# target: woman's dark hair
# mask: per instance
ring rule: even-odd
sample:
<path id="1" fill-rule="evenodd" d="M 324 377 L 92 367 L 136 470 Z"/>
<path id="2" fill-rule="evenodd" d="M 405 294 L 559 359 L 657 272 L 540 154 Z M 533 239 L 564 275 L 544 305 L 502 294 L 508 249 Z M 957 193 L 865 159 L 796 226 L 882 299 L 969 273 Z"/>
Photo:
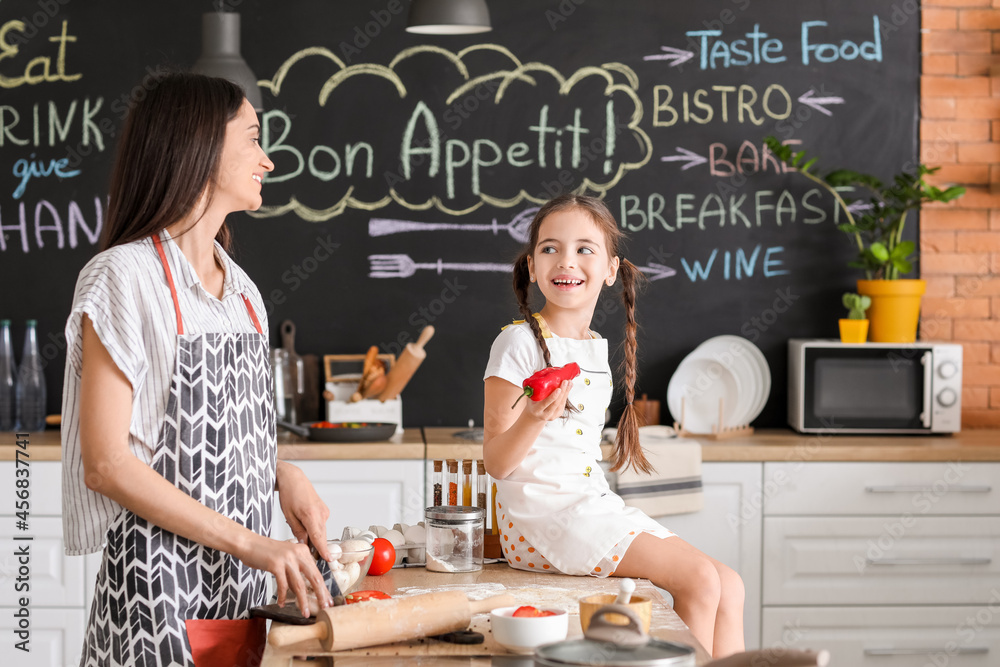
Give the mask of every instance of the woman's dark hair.
<path id="1" fill-rule="evenodd" d="M 546 366 L 551 366 L 550 354 L 542 330 L 530 307 L 530 279 L 528 261 L 537 246 L 541 224 L 548 215 L 562 210 L 577 209 L 586 213 L 603 232 L 610 257 L 620 256 L 620 247 L 625 237 L 604 201 L 593 197 L 565 193 L 544 204 L 535 215 L 530 227 L 528 243 L 515 261 L 513 272 L 513 286 L 521 314 L 532 330 L 541 348 Z M 611 469 L 615 471 L 630 466 L 641 472 L 650 473 L 653 469 L 644 454 L 638 438 L 638 414 L 633 404 L 637 374 L 637 324 L 635 316 L 637 286 L 646 280 L 643 274 L 629 260 L 621 259 L 618 276 L 622 286 L 622 299 L 626 316 L 624 349 L 625 355 L 621 366 L 625 376 L 625 410 L 619 422 Z"/>
<path id="2" fill-rule="evenodd" d="M 101 250 L 153 235 L 190 214 L 205 191 L 210 201 L 213 195 L 228 122 L 235 118 L 244 100 L 244 93 L 238 86 L 224 79 L 189 73 L 169 73 L 146 78 L 135 88 L 118 146 L 111 176 L 108 214 L 102 231 Z M 215 239 L 228 251 L 231 233 L 224 222 Z"/>

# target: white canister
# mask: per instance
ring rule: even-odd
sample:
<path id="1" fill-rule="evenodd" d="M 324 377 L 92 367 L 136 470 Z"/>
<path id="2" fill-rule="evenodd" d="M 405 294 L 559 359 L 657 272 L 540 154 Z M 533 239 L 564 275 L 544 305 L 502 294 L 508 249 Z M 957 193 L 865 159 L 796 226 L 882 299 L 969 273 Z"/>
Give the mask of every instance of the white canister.
<path id="1" fill-rule="evenodd" d="M 426 570 L 438 572 L 468 572 L 481 570 L 483 566 L 484 526 L 485 512 L 483 508 L 467 506 L 436 506 L 425 509 L 426 551 Z"/>

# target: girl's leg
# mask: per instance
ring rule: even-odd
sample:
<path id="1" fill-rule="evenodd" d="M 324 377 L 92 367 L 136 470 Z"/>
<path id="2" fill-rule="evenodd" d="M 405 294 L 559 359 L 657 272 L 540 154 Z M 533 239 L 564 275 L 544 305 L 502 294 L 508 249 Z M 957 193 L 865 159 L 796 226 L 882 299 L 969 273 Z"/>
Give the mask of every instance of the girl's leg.
<path id="1" fill-rule="evenodd" d="M 744 616 L 745 588 L 740 575 L 728 566 L 711 557 L 704 554 L 691 545 L 680 540 L 680 545 L 686 549 L 702 555 L 713 563 L 719 575 L 721 583 L 721 596 L 715 625 L 714 642 L 712 650 L 713 657 L 717 659 L 736 653 L 743 652 L 745 648 L 743 620 Z"/>
<path id="2" fill-rule="evenodd" d="M 614 576 L 646 578 L 656 585 L 669 591 L 674 598 L 675 610 L 701 645 L 714 656 L 714 639 L 716 620 L 720 604 L 722 582 L 717 570 L 709 558 L 686 544 L 676 536 L 662 539 L 647 533 L 641 533 L 635 537 L 615 571 Z"/>
<path id="3" fill-rule="evenodd" d="M 745 650 L 743 633 L 744 585 L 738 574 L 727 566 L 701 552 L 678 537 L 660 539 L 648 534 L 639 534 L 632 543 L 614 574 L 618 576 L 631 576 L 648 578 L 656 585 L 669 591 L 674 598 L 675 609 L 699 641 L 716 659 Z"/>

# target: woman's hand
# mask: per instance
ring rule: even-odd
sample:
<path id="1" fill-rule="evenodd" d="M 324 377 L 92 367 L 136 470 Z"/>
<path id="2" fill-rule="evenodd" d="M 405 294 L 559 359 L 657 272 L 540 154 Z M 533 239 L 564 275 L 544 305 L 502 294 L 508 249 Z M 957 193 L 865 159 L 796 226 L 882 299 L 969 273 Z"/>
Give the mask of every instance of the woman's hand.
<path id="1" fill-rule="evenodd" d="M 572 381 L 564 380 L 557 389 L 544 399 L 539 401 L 528 401 L 521 418 L 525 417 L 542 421 L 551 421 L 564 416 L 568 395 L 572 387 Z"/>
<path id="2" fill-rule="evenodd" d="M 297 467 L 285 461 L 278 461 L 276 473 L 276 488 L 278 492 L 281 509 L 296 539 L 303 544 L 311 543 L 324 560 L 330 560 L 327 544 L 326 522 L 330 514 L 329 509 L 316 492 L 313 486 L 303 471 Z"/>
<path id="3" fill-rule="evenodd" d="M 333 600 L 313 557 L 305 543 L 295 543 L 276 540 L 252 533 L 244 548 L 235 554 L 247 566 L 272 573 L 276 577 L 278 605 L 285 605 L 287 591 L 294 592 L 300 611 L 305 618 L 310 616 L 308 583 L 321 607 L 333 607 Z"/>

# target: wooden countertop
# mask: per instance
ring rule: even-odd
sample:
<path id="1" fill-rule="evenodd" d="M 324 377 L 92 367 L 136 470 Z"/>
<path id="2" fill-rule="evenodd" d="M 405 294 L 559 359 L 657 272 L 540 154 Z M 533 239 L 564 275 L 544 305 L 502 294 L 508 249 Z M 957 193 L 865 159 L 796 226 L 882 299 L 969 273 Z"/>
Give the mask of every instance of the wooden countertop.
<path id="1" fill-rule="evenodd" d="M 990 429 L 964 431 L 950 436 L 882 436 L 804 435 L 785 429 L 762 429 L 749 436 L 723 440 L 701 439 L 703 460 L 707 462 L 819 461 L 964 461 L 975 462 L 1000 461 L 1000 430 Z M 302 460 L 475 459 L 482 459 L 482 444 L 455 436 L 468 427 L 413 427 L 388 441 L 372 443 L 316 443 L 286 432 L 278 434 L 278 457 L 287 460 Z M 60 437 L 58 429 L 29 434 L 27 447 L 31 461 L 60 461 Z M 10 461 L 15 459 L 15 437 L 13 433 L 0 433 L 0 461 Z M 610 451 L 610 446 L 604 446 L 605 458 Z"/>
<path id="2" fill-rule="evenodd" d="M 511 594 L 519 604 L 565 608 L 570 614 L 568 640 L 580 637 L 578 601 L 581 597 L 601 593 L 617 593 L 619 580 L 614 578 L 577 577 L 559 574 L 533 573 L 516 570 L 503 563 L 485 565 L 481 572 L 455 574 L 429 572 L 423 567 L 395 569 L 383 576 L 365 578 L 364 588 L 380 590 L 396 596 L 447 590 L 462 590 L 472 598 L 479 599 L 506 592 Z M 512 655 L 494 641 L 489 629 L 488 613 L 473 617 L 472 629 L 483 634 L 486 640 L 481 645 L 457 645 L 430 639 L 424 639 L 326 654 L 317 640 L 313 640 L 280 650 L 267 645 L 260 667 L 290 667 L 294 665 L 321 665 L 325 663 L 294 661 L 293 656 L 320 656 L 337 657 L 328 663 L 368 665 L 379 664 L 379 658 L 392 659 L 391 664 L 411 664 L 419 658 L 437 657 L 470 658 L 475 656 Z M 710 660 L 709 655 L 651 583 L 641 579 L 636 581 L 636 594 L 650 597 L 654 604 L 650 634 L 656 638 L 683 643 L 695 647 L 697 664 L 701 665 Z"/>
<path id="3" fill-rule="evenodd" d="M 751 435 L 725 440 L 715 440 L 690 436 L 702 443 L 702 457 L 705 462 L 821 461 L 1000 461 L 1000 430 L 970 430 L 947 436 L 877 436 L 813 435 L 799 434 L 787 429 L 761 429 Z M 462 428 L 425 427 L 426 455 L 429 460 L 449 458 L 482 458 L 482 445 L 454 436 L 456 432 L 467 430 Z M 605 444 L 602 448 L 607 459 L 611 448 Z"/>

